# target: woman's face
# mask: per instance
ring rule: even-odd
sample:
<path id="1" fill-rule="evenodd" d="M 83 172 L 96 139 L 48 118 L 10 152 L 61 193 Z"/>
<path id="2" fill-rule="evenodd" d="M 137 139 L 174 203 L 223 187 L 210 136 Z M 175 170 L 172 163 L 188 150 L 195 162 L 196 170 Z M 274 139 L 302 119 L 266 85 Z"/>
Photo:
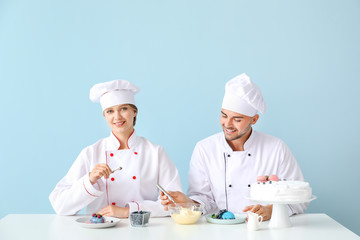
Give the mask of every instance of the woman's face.
<path id="1" fill-rule="evenodd" d="M 112 130 L 116 135 L 128 135 L 132 133 L 133 131 L 133 125 L 134 117 L 136 116 L 137 112 L 127 104 L 122 104 L 124 105 L 118 105 L 110 107 L 104 110 L 104 112 L 103 112 L 107 122 Z"/>

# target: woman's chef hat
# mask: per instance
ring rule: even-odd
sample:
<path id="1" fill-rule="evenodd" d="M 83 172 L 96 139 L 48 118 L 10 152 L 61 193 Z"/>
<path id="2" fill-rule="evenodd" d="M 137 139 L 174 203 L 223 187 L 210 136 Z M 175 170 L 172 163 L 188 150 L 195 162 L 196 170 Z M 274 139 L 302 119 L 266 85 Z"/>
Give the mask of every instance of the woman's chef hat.
<path id="1" fill-rule="evenodd" d="M 90 89 L 90 97 L 91 101 L 96 102 L 100 102 L 103 111 L 104 109 L 117 105 L 126 104 L 134 104 L 135 106 L 135 102 L 134 95 L 141 89 L 129 82 L 124 80 L 114 80 L 107 82 L 96 84 Z"/>
<path id="2" fill-rule="evenodd" d="M 223 99 L 222 108 L 235 112 L 248 116 L 252 117 L 259 112 L 264 114 L 266 107 L 266 105 L 260 90 L 259 87 L 250 80 L 249 76 L 244 73 L 237 76 L 226 83 L 225 90 L 225 94 Z"/>

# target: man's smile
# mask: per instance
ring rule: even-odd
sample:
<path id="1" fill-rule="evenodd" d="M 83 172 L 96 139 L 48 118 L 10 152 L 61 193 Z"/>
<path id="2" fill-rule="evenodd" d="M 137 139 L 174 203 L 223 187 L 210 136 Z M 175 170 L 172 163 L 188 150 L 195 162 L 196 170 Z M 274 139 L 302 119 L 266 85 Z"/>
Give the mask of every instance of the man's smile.
<path id="1" fill-rule="evenodd" d="M 224 127 L 225 132 L 229 134 L 231 134 L 235 132 L 236 130 L 237 129 L 227 128 Z"/>

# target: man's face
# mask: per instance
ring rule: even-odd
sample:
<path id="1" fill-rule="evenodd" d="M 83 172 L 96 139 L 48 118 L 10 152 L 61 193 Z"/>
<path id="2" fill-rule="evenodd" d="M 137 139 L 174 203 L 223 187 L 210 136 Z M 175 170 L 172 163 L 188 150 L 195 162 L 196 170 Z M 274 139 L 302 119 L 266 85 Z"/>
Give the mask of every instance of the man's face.
<path id="1" fill-rule="evenodd" d="M 224 132 L 226 140 L 231 141 L 237 140 L 238 139 L 242 137 L 248 133 L 250 133 L 251 127 L 252 125 L 256 123 L 259 117 L 260 116 L 256 114 L 255 116 L 251 117 L 234 112 L 229 110 L 223 109 L 222 108 L 221 113 L 220 123 Z"/>

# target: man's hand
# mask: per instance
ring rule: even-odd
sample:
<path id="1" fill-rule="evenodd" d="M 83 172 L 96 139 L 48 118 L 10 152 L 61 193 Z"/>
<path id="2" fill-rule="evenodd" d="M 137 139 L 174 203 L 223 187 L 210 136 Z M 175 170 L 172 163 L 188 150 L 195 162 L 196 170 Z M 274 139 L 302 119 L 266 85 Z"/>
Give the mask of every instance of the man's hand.
<path id="1" fill-rule="evenodd" d="M 263 205 L 258 204 L 257 205 L 253 205 L 245 207 L 243 210 L 243 212 L 245 212 L 249 211 L 257 214 L 261 216 L 262 216 L 264 221 L 269 220 L 271 218 L 272 210 L 273 205 L 261 206 Z"/>
<path id="2" fill-rule="evenodd" d="M 167 192 L 173 199 L 176 203 L 180 205 L 183 203 L 198 203 L 187 197 L 184 193 L 177 191 L 173 192 L 171 191 L 167 191 Z M 161 203 L 164 207 L 164 210 L 168 211 L 168 205 L 174 204 L 173 203 L 164 193 L 160 191 L 160 199 L 162 200 Z"/>

